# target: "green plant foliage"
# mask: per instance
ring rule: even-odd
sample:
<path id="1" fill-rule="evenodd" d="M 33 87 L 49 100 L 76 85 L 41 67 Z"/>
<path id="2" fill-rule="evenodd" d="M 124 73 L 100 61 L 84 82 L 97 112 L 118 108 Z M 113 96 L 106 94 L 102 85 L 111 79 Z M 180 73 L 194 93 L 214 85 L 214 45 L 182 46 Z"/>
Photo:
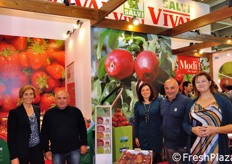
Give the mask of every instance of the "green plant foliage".
<path id="1" fill-rule="evenodd" d="M 97 49 L 92 51 L 96 51 L 95 53 L 98 65 L 97 77 L 91 77 L 94 79 L 92 91 L 92 96 L 93 112 L 94 110 L 94 106 L 104 104 L 111 104 L 113 109 L 120 108 L 126 117 L 132 117 L 134 105 L 137 100 L 136 90 L 137 84 L 139 80 L 136 73 L 122 80 L 118 80 L 109 76 L 106 72 L 104 67 L 104 63 L 106 59 L 108 54 L 112 51 L 116 49 L 123 49 L 129 51 L 135 61 L 138 54 L 143 51 L 146 50 L 154 52 L 158 58 L 160 63 L 160 71 L 158 77 L 152 84 L 156 91 L 161 94 L 162 87 L 165 80 L 172 76 L 173 77 L 171 54 L 171 42 L 169 37 L 158 36 L 154 35 L 137 33 L 124 31 L 117 31 L 119 30 L 93 28 L 94 32 L 98 32 L 99 34 Z M 106 52 L 106 56 L 103 52 L 103 47 Z"/>

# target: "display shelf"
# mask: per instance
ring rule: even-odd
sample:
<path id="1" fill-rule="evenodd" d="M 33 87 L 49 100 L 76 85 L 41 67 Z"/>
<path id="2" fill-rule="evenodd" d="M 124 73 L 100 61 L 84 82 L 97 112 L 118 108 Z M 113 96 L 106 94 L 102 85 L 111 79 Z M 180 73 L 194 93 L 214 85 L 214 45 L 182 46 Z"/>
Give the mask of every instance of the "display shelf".
<path id="1" fill-rule="evenodd" d="M 96 106 L 95 109 L 95 154 L 96 164 L 105 163 L 112 163 L 112 117 L 111 106 L 109 105 L 103 105 L 99 106 Z"/>

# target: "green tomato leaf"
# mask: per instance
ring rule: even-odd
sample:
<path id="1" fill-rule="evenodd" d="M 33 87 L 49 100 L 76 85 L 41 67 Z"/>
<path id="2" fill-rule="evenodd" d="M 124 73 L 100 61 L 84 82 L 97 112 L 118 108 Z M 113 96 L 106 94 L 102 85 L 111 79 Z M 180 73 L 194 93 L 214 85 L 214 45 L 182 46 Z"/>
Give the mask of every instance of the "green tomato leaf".
<path id="1" fill-rule="evenodd" d="M 112 29 L 109 34 L 108 41 L 108 45 L 112 50 L 117 48 L 118 46 L 118 40 L 119 36 L 123 33 L 123 31 L 115 30 Z"/>
<path id="2" fill-rule="evenodd" d="M 102 79 L 106 74 L 105 68 L 104 67 L 104 63 L 107 57 L 108 56 L 104 56 L 104 57 L 100 59 L 98 70 L 98 79 L 101 80 L 102 80 Z"/>
<path id="3" fill-rule="evenodd" d="M 105 39 L 109 34 L 111 30 L 112 29 L 105 29 L 105 31 L 104 31 L 100 34 L 98 47 L 97 48 L 97 53 L 96 51 L 97 55 L 97 58 L 98 60 L 101 59 L 102 53 L 101 55 L 102 51 L 102 47 L 104 43 Z"/>

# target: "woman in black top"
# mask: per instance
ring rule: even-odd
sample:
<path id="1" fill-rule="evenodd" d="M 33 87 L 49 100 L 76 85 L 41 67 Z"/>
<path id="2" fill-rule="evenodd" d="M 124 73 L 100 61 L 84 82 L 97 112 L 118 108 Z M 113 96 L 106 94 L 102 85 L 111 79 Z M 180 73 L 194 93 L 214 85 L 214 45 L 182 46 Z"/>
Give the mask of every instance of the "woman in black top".
<path id="1" fill-rule="evenodd" d="M 19 91 L 20 100 L 17 107 L 9 112 L 7 128 L 8 132 L 7 138 L 9 151 L 10 154 L 11 164 L 44 164 L 44 159 L 42 149 L 40 142 L 40 111 L 39 107 L 32 105 L 32 103 L 36 95 L 36 91 L 34 87 L 30 85 L 22 87 Z"/>

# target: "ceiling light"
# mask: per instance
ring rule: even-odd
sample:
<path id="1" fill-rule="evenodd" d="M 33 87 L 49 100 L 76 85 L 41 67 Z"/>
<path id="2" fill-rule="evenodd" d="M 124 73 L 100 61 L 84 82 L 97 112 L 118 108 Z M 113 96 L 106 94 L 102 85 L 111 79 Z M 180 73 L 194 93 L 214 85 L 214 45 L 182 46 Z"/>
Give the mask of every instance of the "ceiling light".
<path id="1" fill-rule="evenodd" d="M 66 36 L 69 37 L 73 34 L 72 33 L 69 29 L 66 33 Z"/>
<path id="2" fill-rule="evenodd" d="M 200 35 L 200 30 L 198 29 L 194 31 L 199 35 Z"/>
<path id="3" fill-rule="evenodd" d="M 199 54 L 203 54 L 203 50 L 199 50 Z"/>
<path id="4" fill-rule="evenodd" d="M 68 30 L 66 33 L 65 39 L 66 38 L 67 38 L 71 36 L 73 33 L 74 35 L 75 30 L 80 28 L 82 26 L 83 22 L 79 20 L 76 20 L 78 21 L 74 24 L 72 32 L 71 30 Z"/>
<path id="5" fill-rule="evenodd" d="M 133 16 L 132 21 L 133 25 L 137 26 L 138 25 L 140 24 L 138 18 L 135 16 Z"/>
<path id="6" fill-rule="evenodd" d="M 75 30 L 81 27 L 83 23 L 82 21 L 78 20 L 77 21 L 74 25 L 73 28 Z"/>

